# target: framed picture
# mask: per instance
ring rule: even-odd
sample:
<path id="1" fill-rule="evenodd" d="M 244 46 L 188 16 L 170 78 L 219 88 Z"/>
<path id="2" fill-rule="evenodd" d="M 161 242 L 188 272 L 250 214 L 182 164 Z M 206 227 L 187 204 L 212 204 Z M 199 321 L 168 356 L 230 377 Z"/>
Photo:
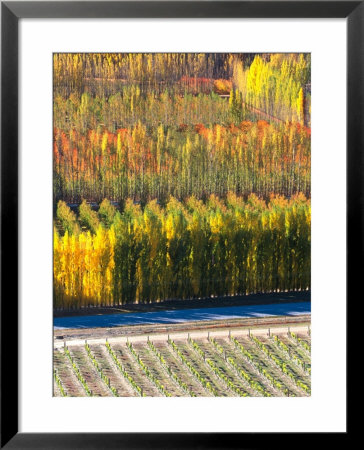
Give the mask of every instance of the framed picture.
<path id="1" fill-rule="evenodd" d="M 11 2 L 1 3 L 2 56 L 1 181 L 1 446 L 7 448 L 212 448 L 259 447 L 286 439 L 308 441 L 311 433 L 336 433 L 335 440 L 348 438 L 347 399 L 347 301 L 356 294 L 362 268 L 362 234 L 363 2 L 188 1 L 80 2 Z"/>

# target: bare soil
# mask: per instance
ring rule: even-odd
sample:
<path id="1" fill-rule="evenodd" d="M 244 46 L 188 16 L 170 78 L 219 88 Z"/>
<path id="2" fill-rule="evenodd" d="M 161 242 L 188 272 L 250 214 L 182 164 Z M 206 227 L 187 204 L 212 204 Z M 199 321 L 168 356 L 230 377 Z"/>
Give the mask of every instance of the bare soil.
<path id="1" fill-rule="evenodd" d="M 260 318 L 244 318 L 224 320 L 187 322 L 175 324 L 157 324 L 137 325 L 108 328 L 73 329 L 61 330 L 54 330 L 54 337 L 55 341 L 61 340 L 84 339 L 92 339 L 124 336 L 151 335 L 156 334 L 200 331 L 232 329 L 237 328 L 273 327 L 278 326 L 288 326 L 298 324 L 310 324 L 311 320 L 311 315 L 301 315 L 299 316 L 284 316 Z"/>

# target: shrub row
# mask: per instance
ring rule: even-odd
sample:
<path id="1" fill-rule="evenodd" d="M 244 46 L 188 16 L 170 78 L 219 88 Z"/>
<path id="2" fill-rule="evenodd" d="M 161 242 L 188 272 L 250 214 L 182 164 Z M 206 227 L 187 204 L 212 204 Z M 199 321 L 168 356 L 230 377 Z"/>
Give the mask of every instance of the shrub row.
<path id="1" fill-rule="evenodd" d="M 96 369 L 99 375 L 102 380 L 107 386 L 111 392 L 115 397 L 118 397 L 118 393 L 116 388 L 112 386 L 111 387 L 110 378 L 105 375 L 102 370 L 100 366 L 92 353 L 90 348 L 88 344 L 86 342 L 85 346 L 88 356 Z"/>
<path id="2" fill-rule="evenodd" d="M 190 337 L 188 337 L 188 342 L 192 347 L 199 355 L 200 356 L 205 360 L 206 358 L 205 352 L 201 349 L 199 345 Z"/>
<path id="3" fill-rule="evenodd" d="M 197 343 L 191 338 L 189 338 L 189 342 L 197 353 L 199 354 L 210 367 L 218 378 L 219 378 L 226 384 L 228 388 L 240 396 L 248 396 L 248 394 L 240 389 L 232 383 L 232 381 L 227 377 L 225 373 L 222 372 L 210 358 L 206 358 L 206 354 L 205 353 Z"/>
<path id="4" fill-rule="evenodd" d="M 259 363 L 255 359 L 236 338 L 232 337 L 230 339 L 239 350 L 244 356 L 248 362 L 266 378 L 273 386 L 281 391 L 286 395 L 288 394 L 288 389 L 284 388 L 284 386 L 277 380 Z"/>
<path id="5" fill-rule="evenodd" d="M 181 380 L 178 376 L 170 367 L 167 363 L 162 355 L 157 349 L 153 343 L 149 340 L 148 341 L 148 345 L 151 350 L 156 356 L 159 360 L 161 364 L 164 369 L 173 380 L 190 396 L 192 397 L 196 397 L 195 393 L 189 389 L 188 385 Z"/>
<path id="6" fill-rule="evenodd" d="M 65 347 L 64 352 L 70 361 L 73 369 L 77 377 L 84 389 L 87 395 L 88 396 L 92 396 L 92 393 L 87 384 L 86 381 L 81 374 L 76 364 L 73 360 L 73 358 L 69 351 L 67 347 Z"/>
<path id="7" fill-rule="evenodd" d="M 259 339 L 254 336 L 251 335 L 251 338 L 256 344 L 268 357 L 269 358 L 274 361 L 276 365 L 280 368 L 283 373 L 290 377 L 295 384 L 302 389 L 307 393 L 310 395 L 311 392 L 309 387 L 298 379 L 297 376 L 288 369 L 286 364 L 270 351 Z"/>
<path id="8" fill-rule="evenodd" d="M 61 394 L 61 396 L 66 397 L 67 395 L 66 391 L 64 389 L 60 379 L 57 373 L 56 369 L 54 369 L 54 379 L 60 390 Z"/>
<path id="9" fill-rule="evenodd" d="M 146 396 L 143 392 L 142 388 L 138 385 L 132 377 L 124 368 L 116 356 L 108 342 L 105 343 L 106 347 L 108 351 L 114 362 L 124 377 L 130 384 L 140 397 Z"/>
<path id="10" fill-rule="evenodd" d="M 309 353 L 311 353 L 311 346 L 306 342 L 302 339 L 298 337 L 295 333 L 291 332 L 289 332 L 289 336 L 293 339 L 303 348 Z"/>
<path id="11" fill-rule="evenodd" d="M 291 353 L 290 349 L 289 348 L 284 342 L 279 339 L 277 335 L 274 336 L 274 341 L 279 348 L 291 359 L 304 371 L 310 373 L 310 369 L 304 361 L 296 355 Z"/>
<path id="12" fill-rule="evenodd" d="M 140 358 L 140 357 L 133 348 L 132 344 L 128 342 L 126 345 L 129 350 L 135 359 L 146 375 L 152 382 L 163 395 L 167 397 L 171 397 L 171 395 L 161 383 L 151 372 L 147 366 Z"/>
<path id="13" fill-rule="evenodd" d="M 244 397 L 248 396 L 248 393 L 242 390 L 236 386 L 234 384 L 216 365 L 211 359 L 207 358 L 205 361 L 211 368 L 216 375 L 226 384 L 228 388 L 237 394 L 242 397 Z"/>
<path id="14" fill-rule="evenodd" d="M 199 382 L 201 383 L 204 388 L 211 392 L 214 396 L 218 396 L 217 392 L 213 387 L 210 382 L 209 382 L 203 377 L 200 374 L 193 366 L 190 361 L 186 358 L 178 348 L 172 339 L 168 339 L 168 343 L 175 352 L 176 352 L 183 364 L 187 365 L 186 366 Z"/>

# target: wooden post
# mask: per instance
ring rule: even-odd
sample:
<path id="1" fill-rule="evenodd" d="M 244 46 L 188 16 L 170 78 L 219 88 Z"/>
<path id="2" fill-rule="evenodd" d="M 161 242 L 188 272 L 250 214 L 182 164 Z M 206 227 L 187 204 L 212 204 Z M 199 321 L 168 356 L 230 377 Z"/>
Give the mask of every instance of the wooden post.
<path id="1" fill-rule="evenodd" d="M 249 338 L 251 337 L 250 332 L 250 327 L 248 330 L 248 334 Z"/>
<path id="2" fill-rule="evenodd" d="M 210 340 L 210 332 L 208 332 L 208 340 Z"/>
<path id="3" fill-rule="evenodd" d="M 268 329 L 268 336 L 270 337 L 271 336 L 270 329 L 269 327 Z"/>
<path id="4" fill-rule="evenodd" d="M 229 328 L 229 340 L 231 340 L 231 331 Z"/>
<path id="5" fill-rule="evenodd" d="M 290 335 L 290 327 L 288 327 L 287 337 L 288 336 Z"/>

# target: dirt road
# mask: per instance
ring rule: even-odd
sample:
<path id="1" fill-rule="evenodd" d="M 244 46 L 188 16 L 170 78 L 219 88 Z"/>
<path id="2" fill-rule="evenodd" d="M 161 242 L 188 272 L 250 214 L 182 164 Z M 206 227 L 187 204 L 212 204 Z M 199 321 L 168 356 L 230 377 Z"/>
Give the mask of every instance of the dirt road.
<path id="1" fill-rule="evenodd" d="M 72 330 L 55 330 L 54 335 L 55 347 L 63 346 L 66 341 L 68 346 L 74 341 L 80 342 L 84 343 L 85 339 L 91 342 L 99 340 L 104 343 L 106 338 L 111 341 L 113 339 L 130 339 L 143 337 L 145 340 L 149 335 L 152 340 L 157 336 L 179 335 L 184 336 L 194 333 L 204 333 L 205 336 L 209 332 L 214 333 L 216 332 L 225 335 L 236 330 L 248 332 L 260 329 L 267 330 L 270 328 L 277 330 L 282 329 L 287 330 L 289 326 L 293 331 L 293 327 L 302 327 L 307 330 L 311 322 L 311 315 L 303 315 L 292 317 L 274 317 L 254 319 L 237 319 L 225 321 L 192 322 L 179 324 L 161 325 L 160 324 L 109 328 L 76 329 Z"/>
<path id="2" fill-rule="evenodd" d="M 174 340 L 191 338 L 218 337 L 227 337 L 231 332 L 231 335 L 236 336 L 263 335 L 267 336 L 271 333 L 278 334 L 285 334 L 289 331 L 297 333 L 307 334 L 310 333 L 310 324 L 296 324 L 298 325 L 285 326 L 279 325 L 271 327 L 253 328 L 254 329 L 247 328 L 233 329 L 229 330 L 225 329 L 219 329 L 211 331 L 204 330 L 188 332 L 176 332 L 168 334 L 153 334 L 152 337 L 148 334 L 144 334 L 133 336 L 122 336 L 107 338 L 108 342 L 112 344 L 131 342 L 131 343 L 146 342 L 150 339 L 154 341 L 167 341 L 169 337 Z M 56 348 L 62 348 L 65 344 L 68 346 L 78 346 L 86 344 L 84 339 L 74 339 L 69 341 L 55 341 L 54 346 Z M 106 337 L 100 338 L 88 339 L 87 342 L 91 344 L 102 344 L 106 342 Z"/>

